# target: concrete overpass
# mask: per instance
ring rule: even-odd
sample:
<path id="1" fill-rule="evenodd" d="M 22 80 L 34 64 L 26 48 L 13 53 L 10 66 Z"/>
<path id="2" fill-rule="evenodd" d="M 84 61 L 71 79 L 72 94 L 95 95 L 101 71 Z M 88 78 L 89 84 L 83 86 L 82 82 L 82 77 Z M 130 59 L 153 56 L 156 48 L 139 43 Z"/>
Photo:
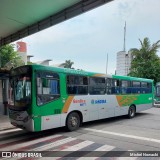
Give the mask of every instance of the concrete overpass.
<path id="1" fill-rule="evenodd" d="M 86 12 L 94 8 L 102 5 L 111 1 L 113 0 L 1 0 L 0 3 L 0 46 L 13 42 L 17 40 L 33 34 L 47 28 L 57 24 L 78 15 Z"/>
<path id="2" fill-rule="evenodd" d="M 113 0 L 0 0 L 0 47 L 3 45 L 13 42 L 20 39 L 38 32 L 42 30 L 62 22 L 73 17 L 84 13 L 94 8 L 102 5 L 111 1 Z M 0 94 L 0 114 L 7 114 L 8 94 L 8 81 L 9 71 L 7 70 L 2 70 L 1 68 L 0 73 L 0 92 L 4 94 Z M 3 88 L 2 86 L 3 83 Z"/>

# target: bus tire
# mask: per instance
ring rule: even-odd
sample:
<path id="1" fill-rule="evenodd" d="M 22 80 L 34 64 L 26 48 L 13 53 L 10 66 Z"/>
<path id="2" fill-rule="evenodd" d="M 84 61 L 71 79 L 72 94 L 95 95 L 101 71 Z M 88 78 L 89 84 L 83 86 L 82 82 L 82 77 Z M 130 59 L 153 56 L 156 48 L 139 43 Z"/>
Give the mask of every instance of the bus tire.
<path id="1" fill-rule="evenodd" d="M 129 107 L 128 114 L 128 118 L 130 118 L 130 119 L 135 117 L 136 109 L 134 105 L 132 105 Z"/>
<path id="2" fill-rule="evenodd" d="M 80 125 L 80 117 L 78 113 L 76 112 L 71 112 L 68 116 L 66 122 L 66 127 L 68 131 L 73 131 L 78 129 Z"/>

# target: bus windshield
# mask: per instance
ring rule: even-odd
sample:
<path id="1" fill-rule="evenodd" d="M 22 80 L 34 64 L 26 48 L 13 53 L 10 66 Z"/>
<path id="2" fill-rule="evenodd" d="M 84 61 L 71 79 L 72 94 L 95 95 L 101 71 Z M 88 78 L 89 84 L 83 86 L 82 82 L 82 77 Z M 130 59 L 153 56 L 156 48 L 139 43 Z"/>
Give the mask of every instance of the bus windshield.
<path id="1" fill-rule="evenodd" d="M 160 97 L 160 85 L 157 85 L 156 88 L 156 93 L 155 93 L 157 97 Z"/>
<path id="2" fill-rule="evenodd" d="M 31 77 L 24 75 L 17 75 L 19 76 L 12 77 L 10 80 L 11 86 L 10 91 L 10 95 L 9 97 L 10 101 L 9 101 L 11 105 L 14 105 L 16 107 L 25 107 L 30 104 L 31 104 Z"/>

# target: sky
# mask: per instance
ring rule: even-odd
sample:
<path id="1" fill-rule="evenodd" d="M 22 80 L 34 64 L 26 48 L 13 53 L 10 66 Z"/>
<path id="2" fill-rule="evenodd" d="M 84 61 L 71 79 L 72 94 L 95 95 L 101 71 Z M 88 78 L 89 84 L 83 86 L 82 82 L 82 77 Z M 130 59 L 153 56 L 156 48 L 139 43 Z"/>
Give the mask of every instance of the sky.
<path id="1" fill-rule="evenodd" d="M 66 60 L 70 60 L 74 62 L 73 67 L 76 69 L 84 69 L 82 70 L 97 72 L 102 73 L 106 73 L 106 69 L 107 55 L 108 53 L 108 62 L 107 73 L 114 74 L 116 69 L 116 56 L 118 52 L 123 50 L 124 28 L 125 22 L 126 20 L 126 51 L 128 51 L 132 48 L 140 48 L 140 44 L 139 39 L 143 40 L 147 36 L 152 44 L 160 40 L 160 0 L 115 0 L 111 2 L 80 15 L 61 23 L 25 38 L 21 39 L 23 41 L 27 43 L 27 54 L 35 56 L 31 60 L 32 62 L 41 61 L 47 59 L 52 59 L 49 65 L 62 63 Z M 159 51 L 157 55 L 160 55 Z"/>

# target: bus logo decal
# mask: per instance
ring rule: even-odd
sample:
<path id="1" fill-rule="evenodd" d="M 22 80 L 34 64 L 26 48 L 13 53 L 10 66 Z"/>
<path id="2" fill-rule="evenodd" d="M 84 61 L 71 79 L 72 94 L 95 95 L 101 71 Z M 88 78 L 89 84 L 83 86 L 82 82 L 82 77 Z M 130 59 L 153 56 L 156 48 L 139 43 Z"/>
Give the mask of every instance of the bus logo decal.
<path id="1" fill-rule="evenodd" d="M 86 100 L 82 99 L 77 99 L 79 100 L 73 99 L 73 103 L 74 103 L 78 104 L 79 102 L 80 106 L 85 106 L 86 104 Z"/>
<path id="2" fill-rule="evenodd" d="M 104 99 L 98 100 L 96 100 L 92 99 L 91 102 L 91 104 L 104 104 L 108 102 Z"/>

